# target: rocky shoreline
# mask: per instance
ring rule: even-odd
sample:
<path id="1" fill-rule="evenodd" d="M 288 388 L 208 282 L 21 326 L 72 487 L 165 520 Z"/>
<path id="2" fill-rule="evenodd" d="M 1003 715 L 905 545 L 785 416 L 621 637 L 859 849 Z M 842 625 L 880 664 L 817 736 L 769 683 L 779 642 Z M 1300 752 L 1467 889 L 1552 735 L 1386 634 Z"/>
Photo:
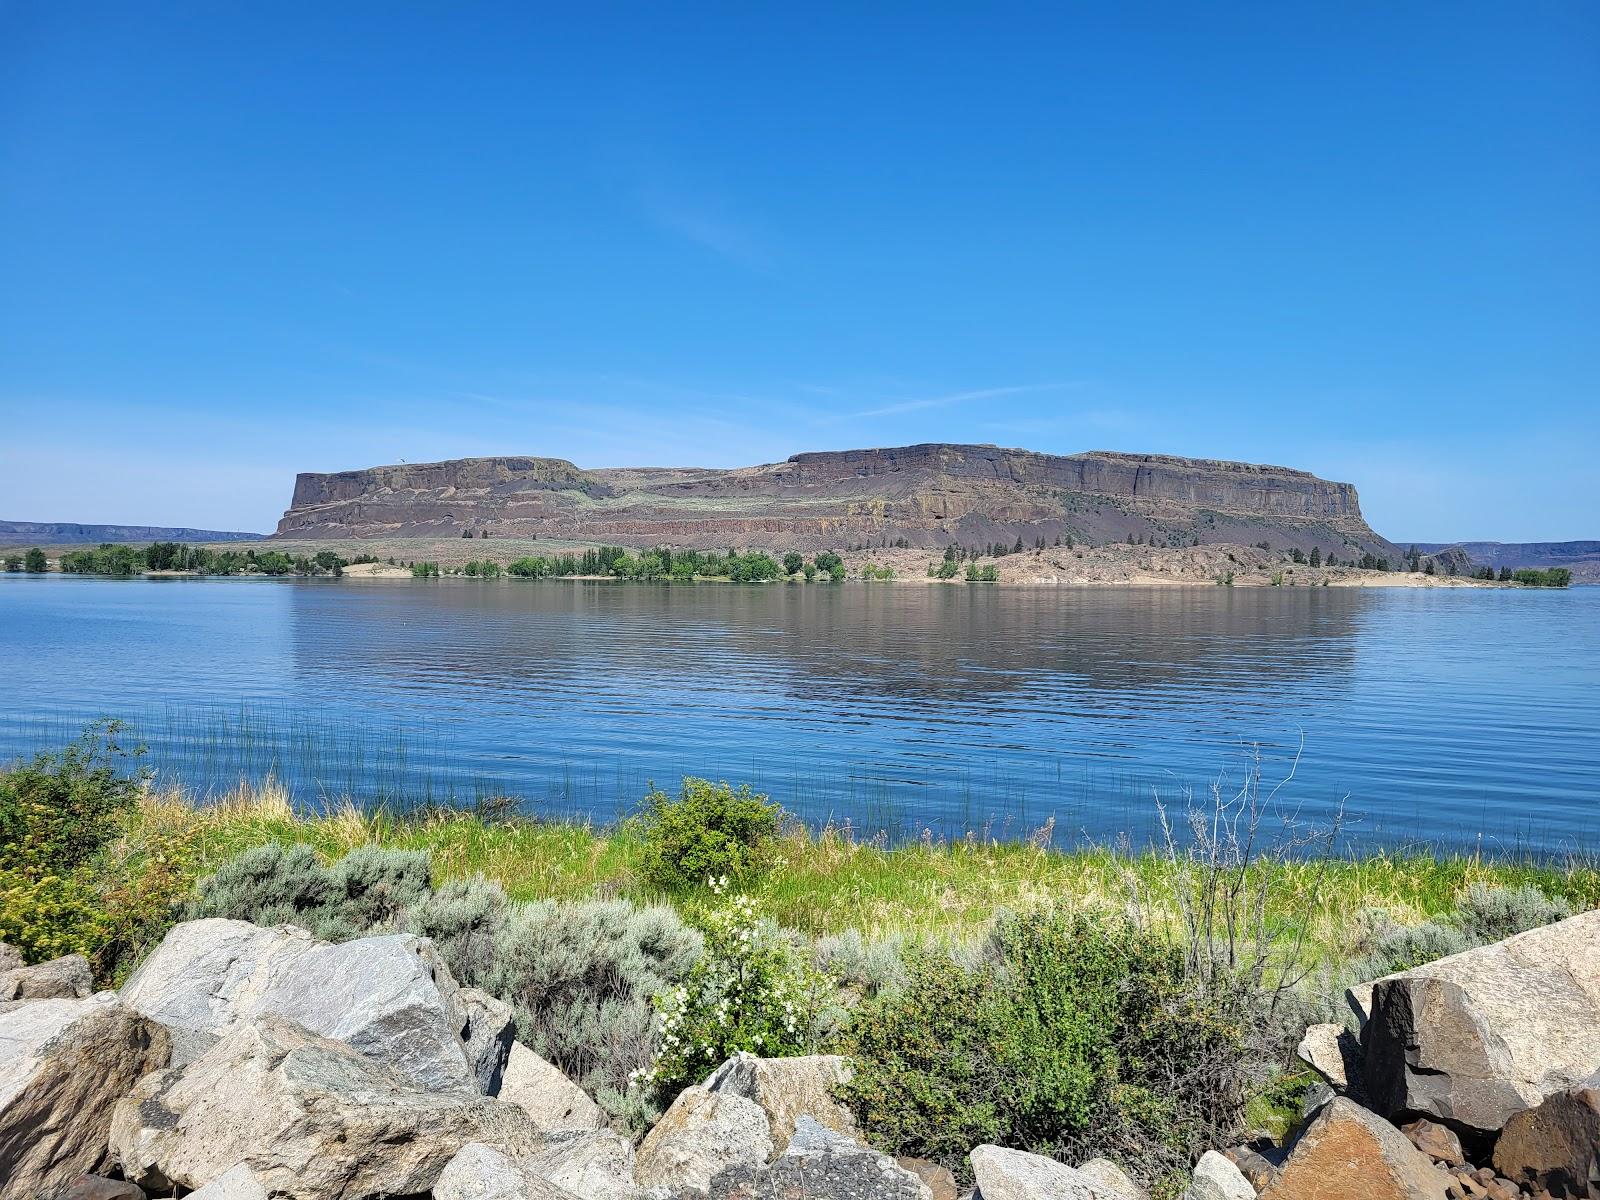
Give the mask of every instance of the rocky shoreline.
<path id="1" fill-rule="evenodd" d="M 834 1093 L 852 1067 L 837 1055 L 766 1059 L 740 1053 L 680 1095 L 638 1143 L 614 1129 L 584 1091 L 515 1039 L 511 1009 L 493 996 L 458 984 L 428 938 L 396 933 L 328 944 L 297 928 L 210 917 L 177 925 L 118 992 L 93 993 L 87 962 L 75 955 L 30 967 L 0 946 L 0 1200 L 120 1200 L 189 1195 L 201 1200 L 381 1200 L 955 1200 L 961 1194 L 947 1169 L 871 1149 Z M 1202 1156 L 1184 1200 L 1562 1200 L 1600 1196 L 1600 912 L 1592 911 L 1351 989 L 1352 1022 L 1309 1028 L 1299 1053 L 1327 1082 L 1308 1099 L 1303 1125 L 1280 1145 L 1264 1137 Z M 973 1200 L 1136 1200 L 1146 1193 L 1114 1163 L 1100 1158 L 1074 1166 L 1002 1146 L 972 1146 Z"/>

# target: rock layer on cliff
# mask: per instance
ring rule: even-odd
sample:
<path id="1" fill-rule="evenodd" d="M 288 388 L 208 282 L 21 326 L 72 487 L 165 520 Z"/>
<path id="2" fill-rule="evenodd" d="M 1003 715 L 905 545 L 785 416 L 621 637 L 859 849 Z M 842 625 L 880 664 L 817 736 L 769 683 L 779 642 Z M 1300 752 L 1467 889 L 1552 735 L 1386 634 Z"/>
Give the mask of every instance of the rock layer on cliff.
<path id="1" fill-rule="evenodd" d="M 1162 545 L 1263 542 L 1348 556 L 1370 553 L 1398 560 L 1399 551 L 1365 524 L 1354 487 L 1284 467 L 1165 456 L 1098 452 L 1059 456 L 989 446 L 930 444 L 898 448 L 798 454 L 781 463 L 737 469 L 623 468 L 583 470 L 561 459 L 501 456 L 298 476 L 291 506 L 278 525 L 278 537 L 356 538 L 434 536 L 470 530 L 498 535 L 639 546 L 655 545 L 824 548 L 897 543 L 934 547 L 1063 538 L 1099 542 L 1136 538 Z"/>

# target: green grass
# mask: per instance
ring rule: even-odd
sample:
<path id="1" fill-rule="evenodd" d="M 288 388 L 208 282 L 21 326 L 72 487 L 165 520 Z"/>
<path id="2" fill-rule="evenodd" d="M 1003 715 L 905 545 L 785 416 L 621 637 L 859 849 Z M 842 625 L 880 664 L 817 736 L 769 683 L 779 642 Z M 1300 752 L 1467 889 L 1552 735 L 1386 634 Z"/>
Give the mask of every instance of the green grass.
<path id="1" fill-rule="evenodd" d="M 887 848 L 855 840 L 845 831 L 792 829 L 781 838 L 774 867 L 749 887 L 769 917 L 811 936 L 856 929 L 871 937 L 906 936 L 953 942 L 981 936 L 998 906 L 1016 909 L 1055 899 L 1119 910 L 1141 892 L 1156 911 L 1172 914 L 1179 867 L 1154 853 L 1127 854 L 1108 849 L 1060 851 L 1025 843 L 966 840 Z M 599 894 L 694 905 L 699 895 L 664 896 L 641 881 L 642 845 L 627 825 L 606 829 L 575 823 L 485 819 L 472 814 L 448 811 L 397 816 L 384 810 L 368 813 L 346 803 L 315 815 L 297 814 L 284 790 L 269 783 L 198 805 L 177 790 L 147 798 L 137 821 L 148 830 L 183 831 L 200 875 L 246 847 L 274 840 L 309 844 L 331 860 L 362 844 L 429 851 L 437 880 L 481 875 L 496 881 L 514 898 L 578 898 Z M 1273 873 L 1271 915 L 1280 934 L 1294 933 L 1309 919 L 1308 940 L 1325 962 L 1342 957 L 1357 912 L 1382 907 L 1404 924 L 1447 914 L 1470 884 L 1532 885 L 1581 907 L 1600 906 L 1600 866 L 1589 860 L 1542 862 L 1417 853 L 1272 862 L 1255 869 Z"/>

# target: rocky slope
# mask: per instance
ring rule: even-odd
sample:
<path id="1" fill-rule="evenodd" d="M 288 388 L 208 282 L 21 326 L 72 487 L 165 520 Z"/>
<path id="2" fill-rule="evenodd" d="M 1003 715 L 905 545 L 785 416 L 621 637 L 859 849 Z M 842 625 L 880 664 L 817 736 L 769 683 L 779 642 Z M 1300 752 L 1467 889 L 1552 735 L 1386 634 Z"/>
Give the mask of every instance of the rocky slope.
<path id="1" fill-rule="evenodd" d="M 1398 560 L 1400 549 L 1374 532 L 1363 519 L 1354 487 L 1288 468 L 1167 456 L 1097 452 L 1060 456 L 978 445 L 928 444 L 898 448 L 798 454 L 781 463 L 735 469 L 629 468 L 582 470 L 560 458 L 495 457 L 298 476 L 291 505 L 277 528 L 277 538 L 360 538 L 459 535 L 462 531 L 636 546 L 658 545 L 818 549 L 904 544 L 927 548 L 1064 540 L 1098 543 L 1128 541 L 1166 545 L 1266 542 L 1349 557 L 1366 553 Z"/>
<path id="2" fill-rule="evenodd" d="M 56 522 L 0 521 L 0 544 L 61 545 L 164 541 L 197 542 L 209 543 L 258 540 L 267 535 L 246 532 L 209 530 L 186 527 L 160 527 L 133 525 L 84 524 Z"/>
<path id="3" fill-rule="evenodd" d="M 1481 541 L 1450 543 L 1417 543 L 1419 551 L 1430 555 L 1458 550 L 1477 563 L 1495 567 L 1528 568 L 1564 567 L 1571 570 L 1574 582 L 1600 583 L 1600 540 L 1579 540 L 1560 542 L 1508 543 Z"/>

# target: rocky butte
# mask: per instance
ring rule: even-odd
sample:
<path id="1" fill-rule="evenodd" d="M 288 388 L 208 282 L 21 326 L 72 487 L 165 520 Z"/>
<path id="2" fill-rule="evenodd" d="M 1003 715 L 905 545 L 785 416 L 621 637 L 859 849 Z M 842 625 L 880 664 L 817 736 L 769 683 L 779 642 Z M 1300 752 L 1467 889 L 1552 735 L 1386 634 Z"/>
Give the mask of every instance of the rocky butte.
<path id="1" fill-rule="evenodd" d="M 822 549 L 852 545 L 971 546 L 1068 538 L 1097 543 L 1136 539 L 1161 545 L 1266 542 L 1347 556 L 1369 553 L 1398 562 L 1401 550 L 1373 531 L 1363 519 L 1355 487 L 1290 468 L 1225 461 L 1099 451 L 1060 456 L 994 446 L 942 444 L 798 454 L 780 463 L 730 469 L 636 467 L 585 470 L 556 458 L 504 456 L 301 475 L 275 536 L 299 539 L 436 537 L 467 532 L 643 547 L 658 545 Z"/>

